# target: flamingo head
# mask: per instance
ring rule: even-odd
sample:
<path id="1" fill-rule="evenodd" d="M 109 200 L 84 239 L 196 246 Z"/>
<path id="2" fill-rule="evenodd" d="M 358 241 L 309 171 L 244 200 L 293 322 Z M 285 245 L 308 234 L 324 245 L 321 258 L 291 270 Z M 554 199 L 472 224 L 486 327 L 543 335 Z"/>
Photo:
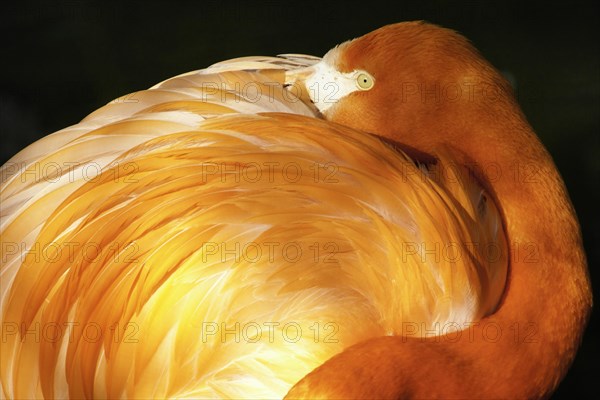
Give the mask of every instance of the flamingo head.
<path id="1" fill-rule="evenodd" d="M 467 153 L 477 153 L 476 147 L 487 145 L 487 140 L 481 131 L 489 131 L 488 127 L 506 123 L 502 116 L 508 115 L 510 120 L 522 115 L 512 96 L 510 85 L 478 52 L 464 37 L 449 29 L 418 21 L 391 24 L 331 49 L 320 62 L 310 67 L 288 72 L 287 84 L 300 84 L 325 119 L 378 135 L 391 141 L 406 144 L 420 152 L 433 153 L 441 144 L 448 145 L 460 142 L 462 150 Z M 469 149 L 469 142 L 476 148 Z"/>

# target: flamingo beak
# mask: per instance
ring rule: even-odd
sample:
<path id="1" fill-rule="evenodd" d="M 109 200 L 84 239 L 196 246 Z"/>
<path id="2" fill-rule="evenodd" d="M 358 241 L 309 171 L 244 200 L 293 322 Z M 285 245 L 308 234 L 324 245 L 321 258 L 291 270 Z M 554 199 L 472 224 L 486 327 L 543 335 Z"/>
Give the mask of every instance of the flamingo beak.
<path id="1" fill-rule="evenodd" d="M 307 84 L 308 79 L 315 74 L 316 70 L 314 66 L 285 71 L 285 81 L 284 86 L 287 90 L 306 104 L 313 104 Z"/>

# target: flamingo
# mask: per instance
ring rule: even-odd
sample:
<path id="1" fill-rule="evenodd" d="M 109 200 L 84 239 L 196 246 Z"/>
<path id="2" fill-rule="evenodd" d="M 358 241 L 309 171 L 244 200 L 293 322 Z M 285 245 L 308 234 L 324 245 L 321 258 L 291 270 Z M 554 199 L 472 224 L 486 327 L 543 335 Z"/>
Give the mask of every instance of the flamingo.
<path id="1" fill-rule="evenodd" d="M 3 398 L 471 398 L 542 398 L 550 395 L 565 374 L 576 352 L 592 306 L 591 288 L 577 219 L 558 171 L 518 107 L 507 82 L 460 34 L 420 21 L 389 25 L 333 48 L 323 58 L 294 54 L 234 59 L 163 81 L 151 88 L 116 99 L 75 125 L 36 141 L 2 166 L 1 207 L 2 258 L 0 295 L 2 327 L 0 385 Z"/>

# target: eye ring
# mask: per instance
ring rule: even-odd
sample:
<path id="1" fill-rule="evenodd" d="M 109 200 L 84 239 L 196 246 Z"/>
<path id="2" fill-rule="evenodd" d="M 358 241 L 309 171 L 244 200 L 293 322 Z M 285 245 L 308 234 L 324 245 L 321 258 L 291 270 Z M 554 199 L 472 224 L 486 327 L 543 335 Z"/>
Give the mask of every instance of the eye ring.
<path id="1" fill-rule="evenodd" d="M 375 81 L 373 77 L 369 74 L 366 72 L 362 71 L 357 74 L 356 79 L 356 85 L 359 90 L 361 90 L 366 91 L 371 89 L 374 85 Z"/>

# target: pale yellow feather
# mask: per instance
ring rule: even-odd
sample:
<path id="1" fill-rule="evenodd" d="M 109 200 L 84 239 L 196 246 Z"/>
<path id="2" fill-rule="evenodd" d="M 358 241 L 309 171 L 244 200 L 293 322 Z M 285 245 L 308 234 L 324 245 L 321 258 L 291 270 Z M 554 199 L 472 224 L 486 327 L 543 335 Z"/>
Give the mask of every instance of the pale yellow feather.
<path id="1" fill-rule="evenodd" d="M 282 397 L 302 377 L 348 346 L 373 336 L 406 334 L 407 327 L 418 326 L 418 336 L 452 323 L 460 327 L 493 311 L 500 297 L 506 273 L 506 247 L 497 212 L 491 202 L 479 212 L 481 188 L 465 177 L 440 174 L 417 165 L 373 136 L 316 119 L 314 109 L 283 88 L 285 70 L 310 65 L 319 59 L 291 54 L 285 57 L 236 60 L 170 79 L 156 86 L 115 101 L 88 116 L 81 124 L 58 132 L 16 155 L 3 168 L 2 198 L 2 241 L 18 244 L 18 251 L 2 252 L 2 323 L 35 332 L 8 334 L 1 344 L 2 358 L 0 376 L 3 397 L 12 398 L 57 397 L 162 398 Z M 91 178 L 81 173 L 43 175 L 37 165 L 73 163 L 96 166 L 100 174 Z M 423 247 L 427 243 L 455 249 L 459 258 Z M 264 92 L 257 100 L 237 89 L 250 84 Z M 500 247 L 502 256 L 491 260 L 482 248 L 490 244 Z M 61 326 L 63 335 L 50 342 L 44 328 Z M 56 256 L 43 251 L 54 247 L 61 250 Z M 42 340 L 32 340 L 38 325 Z M 448 167 L 441 159 L 437 172 Z"/>

